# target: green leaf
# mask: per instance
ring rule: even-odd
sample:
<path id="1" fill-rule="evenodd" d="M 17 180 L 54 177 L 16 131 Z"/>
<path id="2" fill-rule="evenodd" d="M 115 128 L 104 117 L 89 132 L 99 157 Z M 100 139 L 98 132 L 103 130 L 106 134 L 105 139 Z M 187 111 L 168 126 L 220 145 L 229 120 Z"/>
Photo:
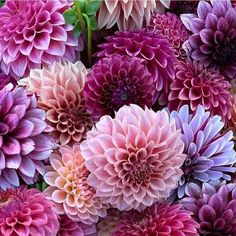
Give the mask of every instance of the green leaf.
<path id="1" fill-rule="evenodd" d="M 81 12 L 84 12 L 85 11 L 86 1 L 87 0 L 77 0 L 78 4 L 79 7 Z"/>
<path id="2" fill-rule="evenodd" d="M 43 191 L 48 187 L 47 183 L 43 181 L 42 184 L 42 191 Z"/>
<path id="3" fill-rule="evenodd" d="M 98 9 L 100 8 L 101 4 L 101 0 L 91 0 L 87 1 L 85 9 L 86 14 L 90 16 L 95 16 Z"/>
<path id="4" fill-rule="evenodd" d="M 73 32 L 73 36 L 74 38 L 78 38 L 80 36 L 81 32 L 79 21 L 77 20 L 74 26 Z"/>
<path id="5" fill-rule="evenodd" d="M 4 0 L 0 0 L 0 7 L 2 7 L 3 6 L 5 1 Z"/>
<path id="6" fill-rule="evenodd" d="M 77 16 L 75 10 L 73 9 L 68 9 L 70 10 L 66 10 L 63 14 L 64 18 L 66 23 L 69 24 L 73 25 L 76 21 L 77 20 Z"/>
<path id="7" fill-rule="evenodd" d="M 92 16 L 88 19 L 90 19 L 90 23 L 91 29 L 94 30 L 92 31 L 97 30 L 97 21 L 95 16 Z"/>

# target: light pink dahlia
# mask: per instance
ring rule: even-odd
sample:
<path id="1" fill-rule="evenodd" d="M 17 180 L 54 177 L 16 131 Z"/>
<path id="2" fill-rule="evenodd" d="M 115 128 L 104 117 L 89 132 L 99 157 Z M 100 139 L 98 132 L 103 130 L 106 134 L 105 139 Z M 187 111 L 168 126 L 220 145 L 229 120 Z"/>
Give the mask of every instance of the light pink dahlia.
<path id="1" fill-rule="evenodd" d="M 180 139 L 180 133 L 176 130 L 175 123 L 170 121 L 168 113 L 163 110 L 156 113 L 148 108 L 143 109 L 135 104 L 128 106 L 123 106 L 115 115 L 114 120 L 109 116 L 103 116 L 87 135 L 87 139 L 81 143 L 81 152 L 85 160 L 85 165 L 91 173 L 88 178 L 88 183 L 96 189 L 96 195 L 102 198 L 103 203 L 109 203 L 112 207 L 124 210 L 136 209 L 141 210 L 159 200 L 167 198 L 171 190 L 177 186 L 177 182 L 182 173 L 181 167 L 185 159 L 183 152 L 183 143 Z"/>
<path id="2" fill-rule="evenodd" d="M 100 217 L 106 217 L 106 212 L 105 205 L 101 203 L 100 199 L 95 194 L 94 188 L 88 185 L 87 180 L 89 173 L 84 164 L 84 160 L 80 153 L 80 149 L 78 145 L 74 145 L 73 148 L 66 146 L 60 147 L 59 151 L 52 154 L 50 158 L 50 162 L 51 166 L 48 171 L 44 176 L 44 179 L 49 186 L 44 192 L 49 199 L 55 203 L 55 209 L 57 213 L 62 214 L 67 214 L 68 217 L 75 221 L 81 221 L 85 223 L 97 222 Z"/>
<path id="3" fill-rule="evenodd" d="M 54 62 L 52 66 L 48 69 L 44 68 L 41 70 L 37 69 L 31 70 L 29 77 L 19 81 L 19 84 L 26 86 L 29 92 L 37 94 L 39 98 L 38 105 L 46 111 L 46 118 L 48 122 L 54 129 L 52 133 L 58 143 L 59 141 L 62 145 L 75 142 L 79 142 L 85 138 L 87 132 L 92 126 L 92 119 L 85 109 L 85 103 L 82 95 L 87 71 L 83 64 L 79 61 L 75 64 L 68 62 L 63 62 L 62 64 L 58 62 Z"/>
<path id="4" fill-rule="evenodd" d="M 68 4 L 63 3 L 59 0 L 36 0 L 38 1 L 30 0 L 19 1 L 17 0 L 7 0 L 4 6 L 0 10 L 0 68 L 7 74 L 17 77 L 27 76 L 32 68 L 39 68 L 43 65 L 49 65 L 54 61 L 59 61 L 63 58 L 70 61 L 76 60 L 76 50 L 80 51 L 83 47 L 82 39 L 77 39 L 73 38 L 72 30 L 72 26 L 66 24 L 62 13 L 68 8 Z"/>
<path id="5" fill-rule="evenodd" d="M 42 193 L 35 189 L 18 188 L 20 189 L 9 189 L 5 191 L 0 191 L 0 235 L 9 236 L 56 236 L 59 228 L 58 216 L 52 209 L 53 205 L 52 202 L 48 201 Z"/>

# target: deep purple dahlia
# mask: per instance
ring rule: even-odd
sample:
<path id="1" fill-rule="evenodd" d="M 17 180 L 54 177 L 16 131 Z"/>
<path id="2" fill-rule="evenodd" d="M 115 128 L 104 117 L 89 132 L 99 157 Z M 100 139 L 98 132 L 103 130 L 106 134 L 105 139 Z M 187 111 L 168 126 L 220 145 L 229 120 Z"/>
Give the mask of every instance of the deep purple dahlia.
<path id="1" fill-rule="evenodd" d="M 200 1 L 197 8 L 197 15 L 193 14 L 183 14 L 181 17 L 182 20 L 187 29 L 193 33 L 190 37 L 186 42 L 187 47 L 190 55 L 193 60 L 200 62 L 200 64 L 213 67 L 219 69 L 221 73 L 227 76 L 227 78 L 231 79 L 235 78 L 236 74 L 236 9 L 232 5 L 231 0 L 214 0 L 209 3 L 205 1 Z"/>
<path id="2" fill-rule="evenodd" d="M 44 167 L 43 160 L 48 158 L 52 151 L 53 144 L 51 140 L 47 135 L 48 127 L 44 120 L 46 115 L 44 111 L 37 108 L 37 101 L 35 96 L 27 96 L 26 91 L 22 88 L 16 88 L 12 90 L 5 89 L 0 90 L 0 188 L 5 189 L 12 186 L 16 187 L 20 185 L 20 181 L 19 178 L 27 184 L 32 184 L 37 173 L 44 174 Z"/>
<path id="3" fill-rule="evenodd" d="M 161 103 L 166 103 L 165 99 L 160 95 L 167 95 L 170 83 L 174 77 L 174 66 L 175 56 L 171 47 L 171 45 L 165 37 L 161 34 L 157 32 L 142 30 L 135 30 L 137 31 L 116 32 L 114 36 L 107 37 L 106 43 L 100 45 L 101 51 L 96 55 L 100 58 L 109 57 L 115 54 L 126 55 L 133 57 L 137 57 L 145 60 L 147 64 L 147 68 L 152 75 L 155 83 L 156 89 L 156 97 L 161 96 L 158 101 Z"/>
<path id="4" fill-rule="evenodd" d="M 179 198 L 183 197 L 185 193 L 186 184 L 192 182 L 199 183 L 222 179 L 231 180 L 230 173 L 235 173 L 236 168 L 231 166 L 236 163 L 236 154 L 233 148 L 235 144 L 230 140 L 234 137 L 231 131 L 221 135 L 221 131 L 224 125 L 219 116 L 210 117 L 210 112 L 205 112 L 203 106 L 198 106 L 195 114 L 190 114 L 188 105 L 186 105 L 181 108 L 179 112 L 173 111 L 170 118 L 175 120 L 177 129 L 181 129 L 181 139 L 184 143 L 184 152 L 187 156 L 182 168 L 184 174 L 180 179 L 178 188 L 176 192 Z"/>
<path id="5" fill-rule="evenodd" d="M 116 111 L 124 105 L 136 104 L 142 107 L 146 106 L 150 107 L 152 104 L 155 88 L 152 75 L 147 70 L 146 66 L 142 64 L 142 60 L 137 58 L 131 58 L 127 56 L 114 55 L 108 58 L 104 58 L 94 65 L 87 77 L 84 89 L 84 97 L 87 109 L 92 115 L 95 120 L 99 119 L 102 115 L 113 115 L 115 110 Z"/>
<path id="6" fill-rule="evenodd" d="M 169 11 L 170 11 L 178 15 L 186 13 L 196 13 L 197 7 L 199 0 L 171 0 Z"/>
<path id="7" fill-rule="evenodd" d="M 207 183 L 203 184 L 202 188 L 195 184 L 192 183 L 187 185 L 186 191 L 188 196 L 181 200 L 184 208 L 193 212 L 193 217 L 200 225 L 199 231 L 200 235 L 213 236 L 235 236 L 236 234 L 236 184 L 227 184 L 223 183 L 219 186 L 214 186 Z"/>

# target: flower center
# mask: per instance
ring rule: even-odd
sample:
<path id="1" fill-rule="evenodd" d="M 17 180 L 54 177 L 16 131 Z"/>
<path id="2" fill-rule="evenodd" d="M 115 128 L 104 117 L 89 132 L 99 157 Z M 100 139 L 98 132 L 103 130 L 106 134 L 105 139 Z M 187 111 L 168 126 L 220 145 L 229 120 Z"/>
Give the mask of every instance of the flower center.
<path id="1" fill-rule="evenodd" d="M 134 164 L 131 171 L 131 180 L 139 185 L 143 183 L 148 183 L 150 180 L 150 170 L 151 170 L 148 164 L 146 163 L 134 163 Z"/>
<path id="2" fill-rule="evenodd" d="M 15 193 L 15 191 L 13 190 L 7 190 L 5 191 L 0 191 L 0 208 L 1 208 L 6 205 L 7 205 L 13 201 L 13 197 Z"/>

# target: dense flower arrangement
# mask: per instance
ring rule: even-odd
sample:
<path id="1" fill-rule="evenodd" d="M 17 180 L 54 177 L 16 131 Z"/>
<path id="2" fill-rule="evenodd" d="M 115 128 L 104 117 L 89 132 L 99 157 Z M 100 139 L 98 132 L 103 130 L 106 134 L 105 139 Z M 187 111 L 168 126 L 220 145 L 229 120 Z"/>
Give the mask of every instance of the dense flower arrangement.
<path id="1" fill-rule="evenodd" d="M 216 236 L 236 236 L 236 1 L 232 0 L 76 0 L 0 0 L 0 236 Z"/>

